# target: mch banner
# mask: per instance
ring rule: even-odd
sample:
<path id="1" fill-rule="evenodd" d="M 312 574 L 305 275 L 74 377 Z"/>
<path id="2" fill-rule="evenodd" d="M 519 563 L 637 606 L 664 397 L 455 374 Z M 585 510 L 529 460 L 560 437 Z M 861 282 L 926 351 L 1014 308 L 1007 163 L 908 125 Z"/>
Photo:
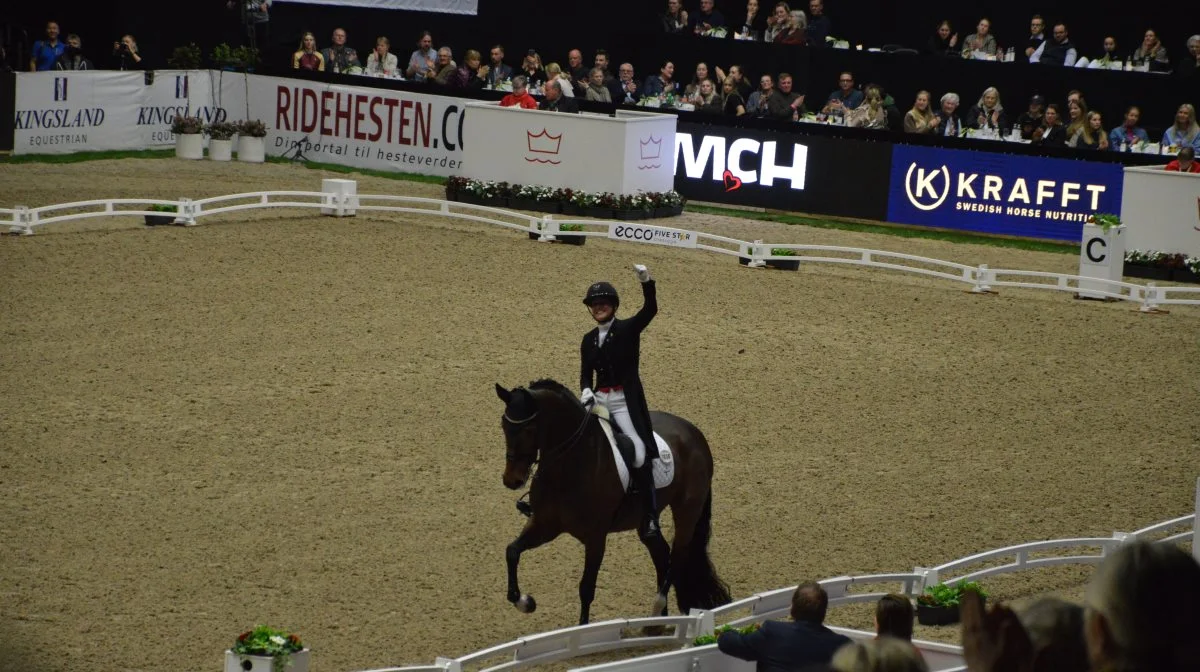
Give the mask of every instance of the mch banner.
<path id="1" fill-rule="evenodd" d="M 1121 208 L 1123 169 L 1121 165 L 1072 160 L 901 145 L 893 148 L 887 222 L 1076 242 L 1080 240 L 1083 225 L 1092 213 L 1119 213 Z"/>
<path id="2" fill-rule="evenodd" d="M 313 4 L 380 9 L 406 10 L 475 15 L 478 14 L 478 0 L 275 0 L 275 4 Z"/>

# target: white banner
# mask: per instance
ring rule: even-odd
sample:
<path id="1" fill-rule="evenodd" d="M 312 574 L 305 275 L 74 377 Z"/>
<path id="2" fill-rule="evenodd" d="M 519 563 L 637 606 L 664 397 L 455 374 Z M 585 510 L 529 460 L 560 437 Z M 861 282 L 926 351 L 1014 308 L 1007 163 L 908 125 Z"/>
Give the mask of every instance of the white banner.
<path id="1" fill-rule="evenodd" d="M 146 87 L 143 72 L 45 72 L 19 73 L 17 77 L 14 140 L 13 154 L 63 154 L 84 151 L 139 149 L 136 121 L 139 101 Z"/>
<path id="2" fill-rule="evenodd" d="M 1169 172 L 1160 167 L 1125 167 L 1120 218 L 1127 228 L 1126 249 L 1131 250 L 1179 253 L 1200 257 L 1200 174 Z"/>
<path id="3" fill-rule="evenodd" d="M 373 169 L 448 176 L 461 173 L 464 160 L 460 137 L 467 100 L 412 92 L 336 85 L 250 74 L 250 117 L 263 120 L 268 128 L 267 151 L 269 155 Z"/>
<path id="4" fill-rule="evenodd" d="M 140 102 L 137 118 L 139 132 L 140 148 L 162 149 L 174 146 L 175 138 L 171 126 L 176 116 L 197 116 L 205 123 L 242 121 L 246 114 L 246 76 L 240 73 L 204 70 L 160 70 L 154 72 L 153 84 L 147 88 Z"/>
<path id="5" fill-rule="evenodd" d="M 697 248 L 697 237 L 695 233 L 687 230 L 638 224 L 613 224 L 609 226 L 608 238 L 618 240 L 640 242 L 683 248 Z"/>
<path id="6" fill-rule="evenodd" d="M 314 4 L 369 8 L 407 10 L 476 15 L 478 11 L 478 0 L 275 0 L 275 4 L 284 4 L 289 2 L 295 4 Z"/>

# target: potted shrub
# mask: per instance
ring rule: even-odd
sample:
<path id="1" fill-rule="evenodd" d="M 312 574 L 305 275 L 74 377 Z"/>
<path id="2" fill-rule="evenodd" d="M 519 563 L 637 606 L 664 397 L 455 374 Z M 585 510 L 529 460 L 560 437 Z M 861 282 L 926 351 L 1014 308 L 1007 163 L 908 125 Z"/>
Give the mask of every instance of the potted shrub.
<path id="1" fill-rule="evenodd" d="M 623 221 L 628 221 L 641 220 L 645 218 L 644 212 L 640 209 L 637 197 L 626 194 L 619 196 L 616 200 L 617 206 L 614 214 L 616 219 Z"/>
<path id="2" fill-rule="evenodd" d="M 171 56 L 167 60 L 168 66 L 175 69 L 190 70 L 196 70 L 200 68 L 202 56 L 200 48 L 193 42 L 186 46 L 179 46 L 174 49 Z"/>
<path id="3" fill-rule="evenodd" d="M 1200 257 L 1194 257 L 1188 256 L 1184 258 L 1184 263 L 1182 267 L 1173 273 L 1172 279 L 1177 282 L 1200 283 Z"/>
<path id="4" fill-rule="evenodd" d="M 239 161 L 262 163 L 265 159 L 265 139 L 267 132 L 265 123 L 260 120 L 246 120 L 237 123 L 238 147 L 237 152 Z"/>
<path id="5" fill-rule="evenodd" d="M 570 215 L 579 215 L 580 211 L 578 206 L 574 201 L 575 191 L 569 188 L 555 189 L 551 198 L 558 203 L 560 213 Z"/>
<path id="6" fill-rule="evenodd" d="M 790 270 L 795 271 L 799 269 L 799 259 L 789 260 L 773 260 L 767 259 L 766 266 L 782 270 Z M 794 257 L 798 255 L 795 250 L 787 248 L 771 248 L 771 255 L 776 256 L 785 256 Z"/>
<path id="7" fill-rule="evenodd" d="M 226 43 L 222 43 L 215 46 L 210 56 L 213 63 L 218 69 L 233 71 L 240 69 L 251 72 L 258 61 L 258 50 L 254 48 L 243 46 L 232 48 Z"/>
<path id="8" fill-rule="evenodd" d="M 986 601 L 987 594 L 977 582 L 961 582 L 954 585 L 940 583 L 934 586 L 927 587 L 924 593 L 917 598 L 917 622 L 923 625 L 948 625 L 958 623 L 960 619 L 960 607 L 962 594 L 969 591 L 977 593 L 982 601 Z"/>
<path id="9" fill-rule="evenodd" d="M 496 207 L 508 207 L 511 194 L 511 188 L 508 182 L 495 182 L 489 181 L 484 183 L 484 187 L 482 195 L 482 204 L 487 206 Z"/>
<path id="10" fill-rule="evenodd" d="M 618 205 L 618 199 L 614 194 L 607 192 L 599 194 L 591 195 L 591 205 L 586 207 L 581 205 L 581 213 L 585 216 L 601 219 L 613 219 Z"/>
<path id="11" fill-rule="evenodd" d="M 687 199 L 674 190 L 672 190 L 663 194 L 663 199 L 666 207 L 669 209 L 668 216 L 677 216 L 682 214 Z"/>
<path id="12" fill-rule="evenodd" d="M 459 195 L 468 181 L 467 178 L 459 176 L 450 176 L 446 182 L 446 200 L 455 201 L 459 200 Z"/>
<path id="13" fill-rule="evenodd" d="M 238 128 L 235 124 L 228 122 L 215 122 L 206 125 L 204 131 L 209 137 L 209 143 L 208 150 L 210 159 L 216 161 L 232 161 L 233 136 L 237 133 Z"/>
<path id="14" fill-rule="evenodd" d="M 308 672 L 310 652 L 302 643 L 297 635 L 259 624 L 253 629 L 240 635 L 233 646 L 225 652 L 225 663 L 224 672 Z"/>
<path id="15" fill-rule="evenodd" d="M 565 244 L 578 245 L 584 245 L 586 241 L 586 237 L 582 235 L 572 235 L 560 233 L 556 235 L 556 240 Z M 583 231 L 582 224 L 564 223 L 559 226 L 560 231 Z"/>
<path id="16" fill-rule="evenodd" d="M 1169 255 L 1162 252 L 1151 250 L 1147 251 L 1135 250 L 1129 250 L 1125 254 L 1123 275 L 1153 280 L 1171 281 L 1172 277 L 1172 270 L 1168 262 Z"/>
<path id="17" fill-rule="evenodd" d="M 556 190 L 549 187 L 533 185 L 526 185 L 519 188 L 514 186 L 512 199 L 510 199 L 510 206 L 516 209 L 556 214 L 561 211 L 560 203 L 556 198 Z"/>
<path id="18" fill-rule="evenodd" d="M 755 623 L 750 625 L 739 628 L 734 628 L 728 625 L 724 625 L 716 627 L 713 635 L 702 635 L 696 638 L 692 641 L 691 646 L 704 646 L 716 643 L 720 635 L 725 632 L 735 630 L 744 635 L 750 634 L 760 629 L 761 623 Z"/>
<path id="19" fill-rule="evenodd" d="M 465 179 L 459 186 L 456 193 L 459 202 L 477 205 L 482 205 L 484 201 L 484 194 L 487 189 L 487 183 L 476 180 L 469 179 Z"/>
<path id="20" fill-rule="evenodd" d="M 172 122 L 172 131 L 175 135 L 176 145 L 176 157 L 186 159 L 203 159 L 204 153 L 203 134 L 202 136 L 203 123 L 199 117 L 193 117 L 177 115 Z"/>
<path id="21" fill-rule="evenodd" d="M 145 224 L 148 226 L 167 225 L 173 224 L 175 217 L 174 213 L 170 215 L 145 215 Z M 154 212 L 173 213 L 177 212 L 177 206 L 170 204 L 153 204 L 147 210 Z"/>

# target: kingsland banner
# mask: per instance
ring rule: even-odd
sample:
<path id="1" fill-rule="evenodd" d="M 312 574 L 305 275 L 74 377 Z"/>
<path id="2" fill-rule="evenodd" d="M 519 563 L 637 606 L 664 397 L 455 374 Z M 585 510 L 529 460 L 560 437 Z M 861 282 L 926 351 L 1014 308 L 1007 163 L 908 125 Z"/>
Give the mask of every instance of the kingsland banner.
<path id="1" fill-rule="evenodd" d="M 335 163 L 355 167 L 448 176 L 462 172 L 463 155 L 461 138 L 467 100 L 412 92 L 336 85 L 273 77 L 249 75 L 250 117 L 264 120 L 268 129 L 267 154 L 301 160 Z"/>
<path id="2" fill-rule="evenodd" d="M 199 116 L 205 123 L 244 119 L 246 79 L 240 74 L 204 71 L 155 71 L 151 73 L 93 71 L 20 73 L 17 77 L 14 129 L 14 154 L 61 154 L 88 151 L 158 149 L 174 146 L 175 140 L 171 127 L 176 115 Z"/>
<path id="3" fill-rule="evenodd" d="M 386 9 L 393 9 L 476 15 L 478 11 L 478 0 L 275 0 L 275 4 L 311 4 Z M 258 0 L 250 0 L 250 4 L 257 5 Z"/>

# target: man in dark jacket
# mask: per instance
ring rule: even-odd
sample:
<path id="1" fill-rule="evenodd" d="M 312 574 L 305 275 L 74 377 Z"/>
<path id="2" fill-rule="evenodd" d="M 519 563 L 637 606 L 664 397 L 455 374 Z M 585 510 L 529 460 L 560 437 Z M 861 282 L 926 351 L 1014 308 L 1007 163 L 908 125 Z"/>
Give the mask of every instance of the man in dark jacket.
<path id="1" fill-rule="evenodd" d="M 571 97 L 564 96 L 561 87 L 561 80 L 553 78 L 546 83 L 544 90 L 544 98 L 538 108 L 538 110 L 572 113 L 579 113 L 579 108 L 578 102 Z"/>
<path id="2" fill-rule="evenodd" d="M 644 498 L 644 520 L 638 532 L 644 541 L 661 536 L 658 520 L 658 508 L 651 466 L 658 453 L 652 430 L 650 416 L 639 374 L 640 336 L 657 312 L 656 287 L 645 266 L 635 265 L 635 270 L 642 287 L 644 305 L 631 319 L 617 320 L 615 314 L 619 306 L 619 295 L 609 282 L 597 282 L 588 288 L 584 300 L 598 326 L 584 335 L 581 346 L 581 403 L 588 405 L 595 401 L 606 407 L 617 425 L 635 444 L 634 482 Z"/>
<path id="3" fill-rule="evenodd" d="M 829 663 L 837 649 L 851 641 L 848 637 L 836 633 L 822 625 L 828 605 L 828 594 L 818 583 L 810 581 L 799 585 L 792 597 L 791 612 L 792 622 L 766 621 L 759 630 L 746 635 L 733 631 L 722 633 L 717 642 L 720 652 L 743 660 L 755 661 L 757 672 L 786 672 Z"/>

